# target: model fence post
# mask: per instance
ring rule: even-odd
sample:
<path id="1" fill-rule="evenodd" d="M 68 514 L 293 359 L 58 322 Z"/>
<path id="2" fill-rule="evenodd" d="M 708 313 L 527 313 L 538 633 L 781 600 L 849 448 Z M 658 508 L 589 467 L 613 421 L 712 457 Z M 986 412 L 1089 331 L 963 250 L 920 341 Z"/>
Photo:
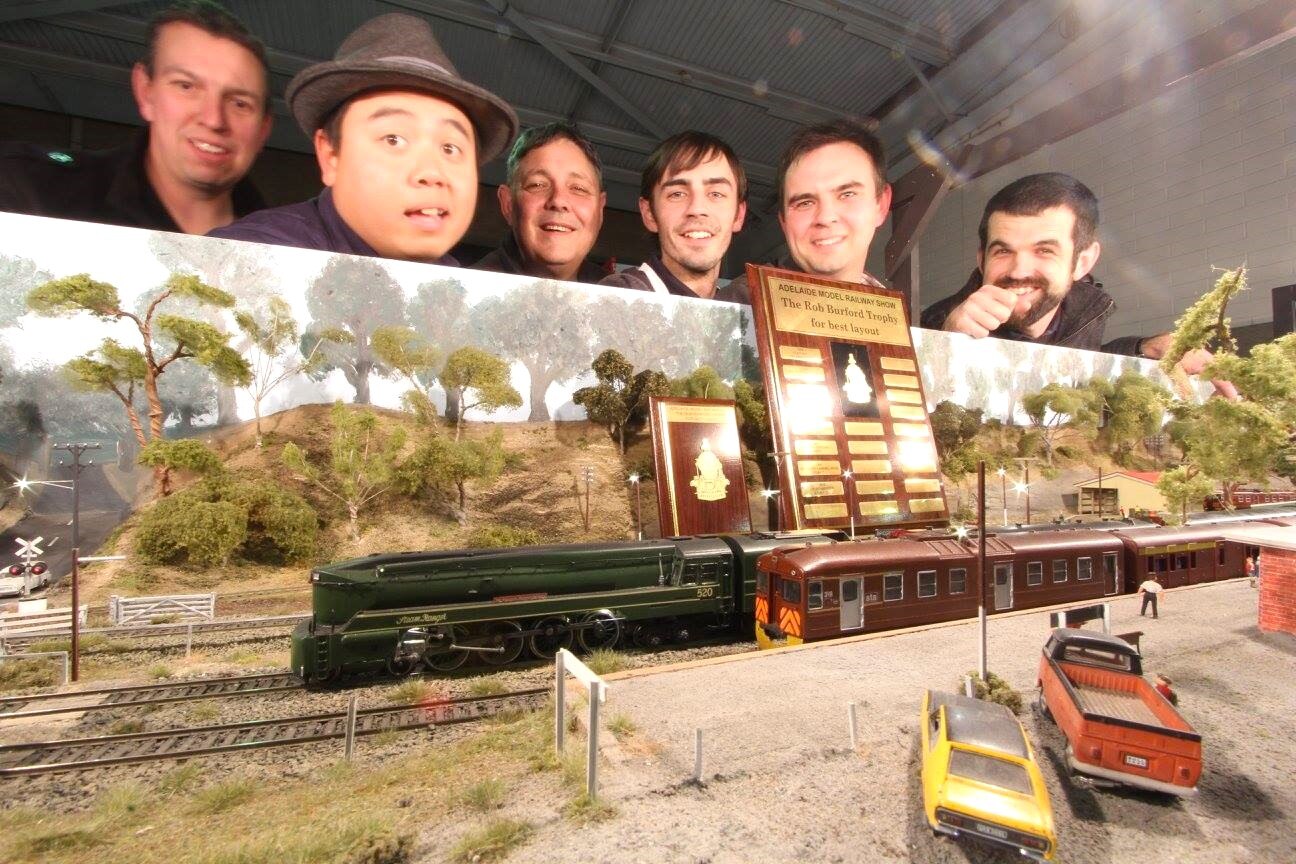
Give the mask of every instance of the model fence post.
<path id="1" fill-rule="evenodd" d="M 700 727 L 695 729 L 695 751 L 694 780 L 697 784 L 701 785 L 703 781 L 703 731 Z"/>
<path id="2" fill-rule="evenodd" d="M 357 695 L 351 695 L 348 705 L 345 724 L 345 761 L 350 762 L 353 756 L 357 716 Z"/>

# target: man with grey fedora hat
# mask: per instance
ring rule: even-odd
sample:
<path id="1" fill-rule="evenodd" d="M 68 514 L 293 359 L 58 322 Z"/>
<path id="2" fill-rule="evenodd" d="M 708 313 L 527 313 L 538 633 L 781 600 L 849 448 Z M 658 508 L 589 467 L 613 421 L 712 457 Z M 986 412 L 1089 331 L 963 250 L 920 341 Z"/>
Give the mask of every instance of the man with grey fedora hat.
<path id="1" fill-rule="evenodd" d="M 475 210 L 479 166 L 505 151 L 518 131 L 518 120 L 512 108 L 499 97 L 461 78 L 424 19 L 396 12 L 378 17 L 360 26 L 342 43 L 333 60 L 308 67 L 293 78 L 285 97 L 299 125 L 313 140 L 325 190 L 311 201 L 262 211 L 212 232 L 211 236 L 362 255 L 454 265 L 448 253 L 469 228 Z"/>

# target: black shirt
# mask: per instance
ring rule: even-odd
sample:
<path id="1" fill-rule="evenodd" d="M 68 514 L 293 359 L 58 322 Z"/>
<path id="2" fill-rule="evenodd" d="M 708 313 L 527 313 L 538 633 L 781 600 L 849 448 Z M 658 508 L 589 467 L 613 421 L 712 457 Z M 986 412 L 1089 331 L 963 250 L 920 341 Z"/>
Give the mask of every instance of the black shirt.
<path id="1" fill-rule="evenodd" d="M 145 163 L 149 134 L 146 128 L 139 132 L 131 143 L 111 150 L 71 153 L 18 142 L 0 144 L 0 209 L 26 214 L 175 232 L 181 230 L 158 197 L 147 177 Z M 264 202 L 246 177 L 231 190 L 235 217 L 263 208 Z"/>
<path id="2" fill-rule="evenodd" d="M 474 269 L 513 274 L 524 274 L 523 257 L 514 234 L 510 230 L 497 249 L 485 256 L 473 265 Z M 601 266 L 587 259 L 583 260 L 573 281 L 583 283 L 596 284 L 608 274 Z"/>
<path id="3" fill-rule="evenodd" d="M 604 278 L 600 285 L 663 293 L 696 298 L 700 296 L 679 279 L 667 268 L 658 255 L 651 255 L 640 267 L 621 270 Z M 750 297 L 745 279 L 739 278 L 726 283 L 718 283 L 714 295 L 708 299 L 750 305 Z"/>

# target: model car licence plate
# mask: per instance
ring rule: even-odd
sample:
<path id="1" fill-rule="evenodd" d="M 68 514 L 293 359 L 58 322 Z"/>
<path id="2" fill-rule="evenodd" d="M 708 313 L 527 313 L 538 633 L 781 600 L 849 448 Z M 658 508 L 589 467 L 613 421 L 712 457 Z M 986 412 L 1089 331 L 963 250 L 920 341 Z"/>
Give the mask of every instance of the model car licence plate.
<path id="1" fill-rule="evenodd" d="M 1004 840 L 1008 839 L 1008 832 L 1004 829 L 983 823 L 978 822 L 974 825 L 978 832 L 988 836 Z"/>
<path id="2" fill-rule="evenodd" d="M 1148 760 L 1143 757 L 1127 754 L 1124 757 L 1125 764 L 1144 769 L 1148 767 Z"/>

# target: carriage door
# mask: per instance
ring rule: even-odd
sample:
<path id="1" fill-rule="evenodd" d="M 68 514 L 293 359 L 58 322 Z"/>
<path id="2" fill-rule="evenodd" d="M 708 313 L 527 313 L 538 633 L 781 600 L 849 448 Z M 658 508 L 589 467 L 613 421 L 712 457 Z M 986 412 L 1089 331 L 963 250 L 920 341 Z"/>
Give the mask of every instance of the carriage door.
<path id="1" fill-rule="evenodd" d="M 1013 568 L 1012 564 L 994 564 L 994 601 L 996 610 L 1012 609 L 1012 574 Z"/>
<path id="2" fill-rule="evenodd" d="M 1103 558 L 1103 577 L 1105 581 L 1105 592 L 1109 595 L 1117 593 L 1119 589 L 1119 584 L 1118 555 L 1115 553 L 1104 553 Z"/>
<path id="3" fill-rule="evenodd" d="M 864 625 L 864 608 L 862 598 L 863 577 L 856 578 L 843 578 L 840 582 L 840 627 L 842 631 L 861 629 Z"/>

